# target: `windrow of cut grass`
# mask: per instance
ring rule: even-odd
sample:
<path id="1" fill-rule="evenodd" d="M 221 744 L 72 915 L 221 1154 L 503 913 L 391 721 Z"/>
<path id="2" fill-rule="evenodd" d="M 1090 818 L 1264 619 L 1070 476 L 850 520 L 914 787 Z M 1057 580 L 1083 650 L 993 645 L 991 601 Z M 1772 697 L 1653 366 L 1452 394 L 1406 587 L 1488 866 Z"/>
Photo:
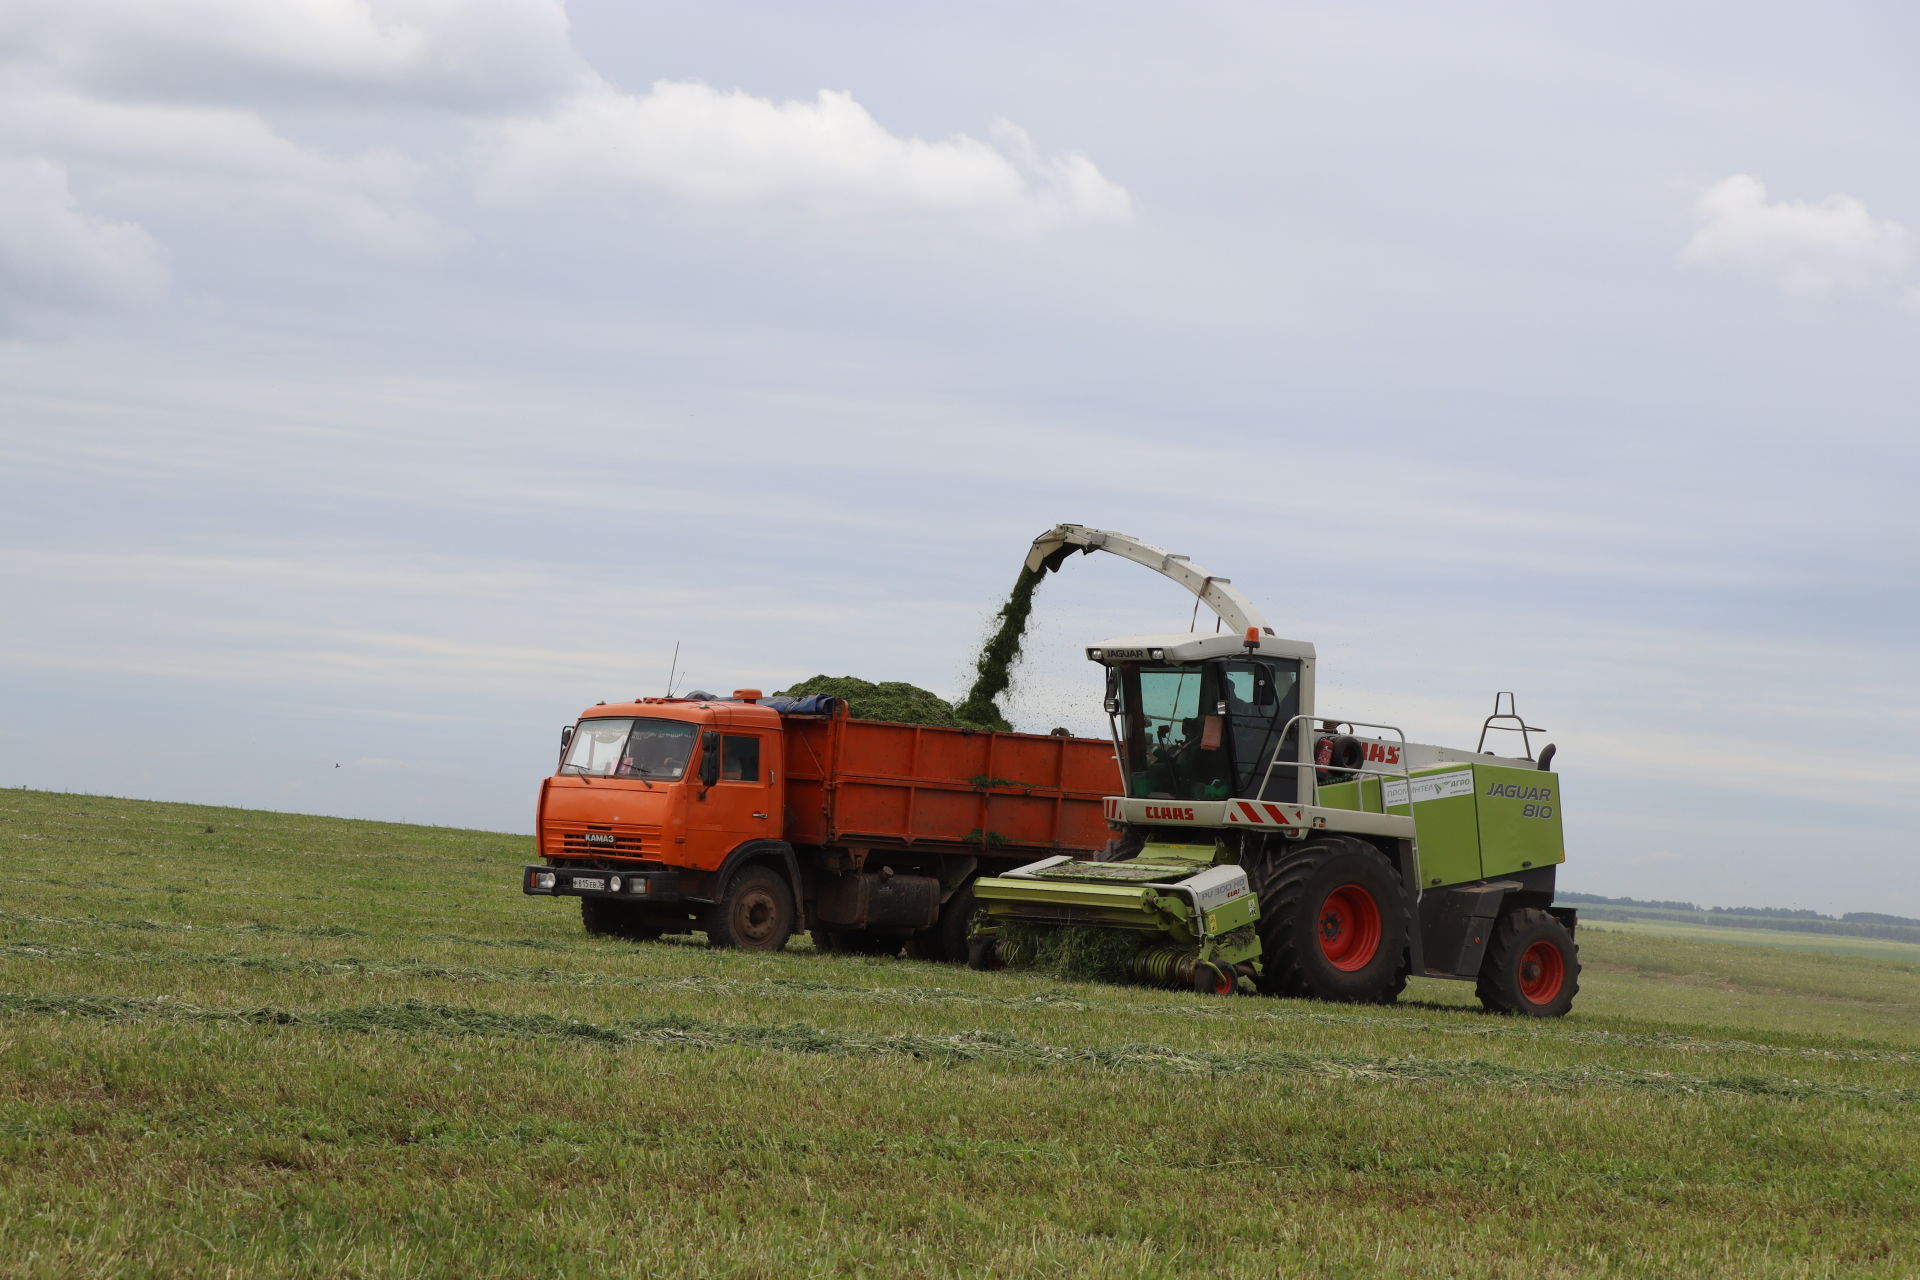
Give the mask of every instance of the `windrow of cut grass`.
<path id="1" fill-rule="evenodd" d="M 1582 930 L 1588 968 L 1573 1018 L 1546 1023 L 1485 1016 L 1462 985 L 1416 981 L 1401 1007 L 1365 1008 L 1191 995 L 809 952 L 768 956 L 586 938 L 567 904 L 523 898 L 514 872 L 532 852 L 520 837 L 15 791 L 0 804 L 0 1277 L 86 1274 L 884 1276 L 1041 1275 L 1912 1275 L 1912 1206 L 1920 1201 L 1920 964 Z"/>

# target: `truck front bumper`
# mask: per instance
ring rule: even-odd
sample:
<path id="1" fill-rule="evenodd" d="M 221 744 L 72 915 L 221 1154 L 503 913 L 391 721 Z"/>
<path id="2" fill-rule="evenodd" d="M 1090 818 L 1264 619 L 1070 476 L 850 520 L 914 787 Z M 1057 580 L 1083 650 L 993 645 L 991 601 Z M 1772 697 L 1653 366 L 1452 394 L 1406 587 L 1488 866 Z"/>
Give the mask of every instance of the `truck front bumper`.
<path id="1" fill-rule="evenodd" d="M 683 895 L 677 871 L 652 869 L 618 870 L 560 867 L 537 864 L 523 867 L 522 889 L 524 894 L 542 896 L 569 896 L 615 898 L 632 901 L 680 901 Z"/>

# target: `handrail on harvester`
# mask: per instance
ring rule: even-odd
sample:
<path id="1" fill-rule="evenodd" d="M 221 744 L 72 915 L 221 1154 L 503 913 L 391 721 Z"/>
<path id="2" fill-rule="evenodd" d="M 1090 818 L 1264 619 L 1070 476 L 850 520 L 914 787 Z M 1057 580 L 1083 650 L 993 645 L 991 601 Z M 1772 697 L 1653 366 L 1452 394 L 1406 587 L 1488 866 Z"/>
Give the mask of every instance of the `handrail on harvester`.
<path id="1" fill-rule="evenodd" d="M 1035 539 L 1025 565 L 1033 573 L 1056 570 L 1075 549 L 1088 553 L 1098 550 L 1110 552 L 1160 573 L 1185 588 L 1216 613 L 1233 633 L 1243 635 L 1249 628 L 1267 636 L 1275 634 L 1255 605 L 1230 583 L 1230 579 L 1209 574 L 1185 556 L 1171 553 L 1126 534 L 1063 522 Z"/>

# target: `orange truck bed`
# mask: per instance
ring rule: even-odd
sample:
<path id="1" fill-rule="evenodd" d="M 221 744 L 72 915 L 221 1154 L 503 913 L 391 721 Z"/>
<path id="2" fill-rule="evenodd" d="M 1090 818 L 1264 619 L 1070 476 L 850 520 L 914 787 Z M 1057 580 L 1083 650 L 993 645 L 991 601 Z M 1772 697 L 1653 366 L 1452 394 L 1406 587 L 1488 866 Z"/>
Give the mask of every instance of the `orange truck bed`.
<path id="1" fill-rule="evenodd" d="M 843 718 L 794 717 L 786 720 L 786 840 L 802 845 L 944 845 L 976 853 L 1076 852 L 1101 849 L 1111 835 L 1103 811 L 1103 797 L 1121 790 L 1112 744 L 1106 740 L 977 731 Z"/>

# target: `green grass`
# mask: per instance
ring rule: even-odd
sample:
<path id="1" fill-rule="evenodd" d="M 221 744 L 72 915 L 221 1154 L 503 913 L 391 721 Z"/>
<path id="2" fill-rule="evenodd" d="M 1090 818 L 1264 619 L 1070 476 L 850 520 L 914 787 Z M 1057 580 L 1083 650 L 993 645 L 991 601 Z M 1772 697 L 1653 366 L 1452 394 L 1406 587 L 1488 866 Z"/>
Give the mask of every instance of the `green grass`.
<path id="1" fill-rule="evenodd" d="M 1609 920 L 1592 922 L 1590 927 L 1596 931 L 1617 931 L 1645 936 L 1694 939 L 1748 945 L 1769 946 L 1846 955 L 1869 956 L 1920 963 L 1920 944 L 1895 940 L 1777 929 L 1750 929 L 1659 920 Z"/>
<path id="2" fill-rule="evenodd" d="M 1219 998 L 790 950 L 777 957 L 587 939 L 570 904 L 522 897 L 515 877 L 530 842 L 486 833 L 15 791 L 0 792 L 0 1276 L 1209 1276 L 1913 1276 L 1920 1173 L 1920 966 L 1908 951 L 1837 953 L 1613 926 L 1581 932 L 1587 968 L 1574 1017 L 1547 1024 L 1481 1015 L 1467 985 L 1417 981 L 1395 1009 Z"/>

